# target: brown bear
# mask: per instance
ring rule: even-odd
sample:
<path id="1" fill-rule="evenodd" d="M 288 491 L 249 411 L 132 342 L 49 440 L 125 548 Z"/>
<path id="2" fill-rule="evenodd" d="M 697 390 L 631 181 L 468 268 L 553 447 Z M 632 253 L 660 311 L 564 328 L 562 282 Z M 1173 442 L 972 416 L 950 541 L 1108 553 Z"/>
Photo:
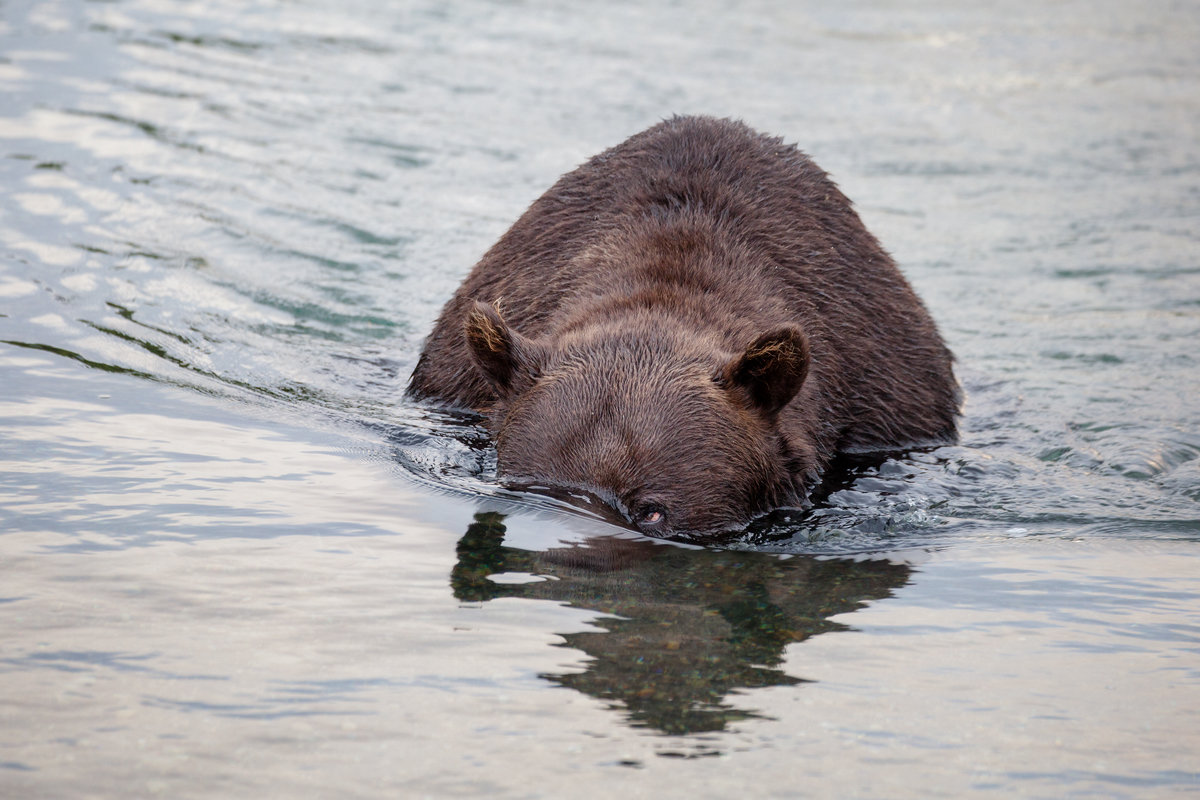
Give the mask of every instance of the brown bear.
<path id="1" fill-rule="evenodd" d="M 409 395 L 484 413 L 495 438 L 500 478 L 510 485 L 586 494 L 601 501 L 638 530 L 657 536 L 708 536 L 735 530 L 774 508 L 803 506 L 833 456 L 944 443 L 954 440 L 960 395 L 949 353 L 922 302 L 828 176 L 798 149 L 734 121 L 678 116 L 644 131 L 566 174 L 532 206 L 478 263 L 439 317 L 412 375 Z"/>

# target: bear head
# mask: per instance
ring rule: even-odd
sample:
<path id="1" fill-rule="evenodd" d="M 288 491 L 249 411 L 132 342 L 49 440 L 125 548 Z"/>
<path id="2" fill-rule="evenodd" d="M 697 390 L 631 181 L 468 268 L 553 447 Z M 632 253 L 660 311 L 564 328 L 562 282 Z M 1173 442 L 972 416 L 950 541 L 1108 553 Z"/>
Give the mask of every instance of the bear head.
<path id="1" fill-rule="evenodd" d="M 808 372 L 809 346 L 805 334 L 792 324 L 761 333 L 736 353 L 662 315 L 646 312 L 584 325 L 545 339 L 528 338 L 506 324 L 495 306 L 476 302 L 467 315 L 465 338 L 472 360 L 491 386 L 497 399 L 490 412 L 501 479 L 508 485 L 600 499 L 622 522 L 653 536 L 702 537 L 735 531 L 763 512 L 804 502 L 804 487 L 797 473 L 797 458 L 775 424 L 778 414 L 796 396 Z"/>

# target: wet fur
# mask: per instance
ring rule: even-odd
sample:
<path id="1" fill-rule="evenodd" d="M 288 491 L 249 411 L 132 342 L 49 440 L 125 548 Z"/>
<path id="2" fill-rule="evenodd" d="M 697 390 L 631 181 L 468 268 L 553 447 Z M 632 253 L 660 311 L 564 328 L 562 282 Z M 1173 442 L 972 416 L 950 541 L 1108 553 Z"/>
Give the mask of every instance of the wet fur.
<path id="1" fill-rule="evenodd" d="M 501 467 L 515 462 L 539 474 L 512 476 L 583 489 L 603 498 L 628 517 L 634 514 L 631 484 L 657 482 L 652 491 L 679 509 L 717 496 L 726 506 L 684 515 L 692 529 L 733 527 L 772 507 L 798 504 L 836 453 L 904 448 L 953 440 L 959 397 L 949 354 L 926 310 L 846 199 L 819 168 L 797 149 L 730 120 L 674 118 L 633 137 L 564 176 L 534 204 L 479 262 L 439 318 L 411 379 L 410 395 L 488 414 L 498 443 Z M 537 406 L 538 420 L 521 422 L 522 408 Z"/>

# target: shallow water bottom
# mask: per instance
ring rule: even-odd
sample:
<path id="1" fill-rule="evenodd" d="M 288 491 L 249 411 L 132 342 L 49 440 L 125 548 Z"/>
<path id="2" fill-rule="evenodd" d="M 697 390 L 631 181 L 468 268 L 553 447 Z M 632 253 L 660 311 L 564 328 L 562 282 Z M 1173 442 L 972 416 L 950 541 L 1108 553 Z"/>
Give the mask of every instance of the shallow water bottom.
<path id="1" fill-rule="evenodd" d="M 7 535 L 0 538 L 4 566 L 1 787 L 12 797 L 113 796 L 670 796 L 683 785 L 694 796 L 767 796 L 958 797 L 996 793 L 1033 797 L 1186 796 L 1200 788 L 1196 749 L 1200 715 L 1200 592 L 1194 541 L 1048 536 L 981 530 L 950 545 L 858 560 L 711 551 L 594 535 L 566 515 L 474 504 L 436 493 L 404 491 L 402 474 L 368 432 L 308 428 L 186 393 L 24 356 L 2 366 L 26 391 L 0 408 L 5 426 L 26 440 L 3 457 Z"/>

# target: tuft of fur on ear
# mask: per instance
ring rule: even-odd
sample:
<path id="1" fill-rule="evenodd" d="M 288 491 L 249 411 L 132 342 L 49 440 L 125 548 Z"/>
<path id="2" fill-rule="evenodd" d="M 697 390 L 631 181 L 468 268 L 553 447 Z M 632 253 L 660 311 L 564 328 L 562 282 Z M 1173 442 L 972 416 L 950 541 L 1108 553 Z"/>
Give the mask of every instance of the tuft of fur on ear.
<path id="1" fill-rule="evenodd" d="M 807 336 L 797 327 L 787 326 L 761 335 L 748 346 L 744 353 L 727 366 L 722 377 L 726 385 L 741 387 L 759 410 L 768 415 L 776 414 L 797 394 L 807 375 L 809 363 L 809 346 Z"/>
<path id="2" fill-rule="evenodd" d="M 497 306 L 475 301 L 467 315 L 464 331 L 468 349 L 475 364 L 500 397 L 506 397 L 524 388 L 536 378 L 540 368 L 541 356 L 541 346 L 511 328 L 503 321 Z"/>

